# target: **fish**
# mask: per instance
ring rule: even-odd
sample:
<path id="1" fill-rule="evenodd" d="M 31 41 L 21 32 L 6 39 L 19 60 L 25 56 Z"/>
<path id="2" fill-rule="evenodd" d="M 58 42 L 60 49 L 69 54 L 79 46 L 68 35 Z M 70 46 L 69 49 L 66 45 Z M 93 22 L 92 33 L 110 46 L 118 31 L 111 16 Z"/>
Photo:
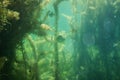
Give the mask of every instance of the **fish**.
<path id="1" fill-rule="evenodd" d="M 72 17 L 67 15 L 63 13 L 62 16 L 63 16 L 69 21 L 73 20 L 72 19 Z"/>
<path id="2" fill-rule="evenodd" d="M 50 26 L 46 24 L 41 24 L 40 27 L 41 29 L 46 30 L 52 30 Z"/>
<path id="3" fill-rule="evenodd" d="M 120 41 L 118 41 L 118 42 L 113 44 L 113 47 L 118 47 L 120 45 Z"/>
<path id="4" fill-rule="evenodd" d="M 40 36 L 44 36 L 44 38 L 47 34 L 47 32 L 52 31 L 54 30 L 48 25 L 43 23 L 41 24 L 40 25 L 37 30 L 34 31 L 34 33 Z"/>
<path id="5" fill-rule="evenodd" d="M 56 14 L 54 12 L 50 11 L 49 10 L 48 14 L 51 18 L 52 17 Z"/>
<path id="6" fill-rule="evenodd" d="M 43 1 L 40 5 L 41 8 L 43 8 L 52 1 L 50 0 L 43 0 Z"/>
<path id="7" fill-rule="evenodd" d="M 4 66 L 5 62 L 8 61 L 7 57 L 0 57 L 0 72 Z"/>
<path id="8" fill-rule="evenodd" d="M 93 6 L 90 6 L 89 9 L 93 10 L 97 9 Z"/>
<path id="9" fill-rule="evenodd" d="M 86 11 L 84 11 L 79 14 L 83 15 L 87 15 Z"/>
<path id="10" fill-rule="evenodd" d="M 58 42 L 64 42 L 65 40 L 64 36 L 60 35 L 58 35 L 56 39 Z"/>

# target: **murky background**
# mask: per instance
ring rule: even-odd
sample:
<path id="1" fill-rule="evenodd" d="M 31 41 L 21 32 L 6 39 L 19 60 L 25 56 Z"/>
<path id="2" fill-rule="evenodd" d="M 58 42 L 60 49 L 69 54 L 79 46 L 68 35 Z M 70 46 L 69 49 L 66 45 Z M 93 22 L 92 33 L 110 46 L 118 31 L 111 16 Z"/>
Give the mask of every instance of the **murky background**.
<path id="1" fill-rule="evenodd" d="M 119 72 L 120 64 L 120 7 L 120 0 L 0 0 L 0 80 L 120 80 L 120 70 Z"/>

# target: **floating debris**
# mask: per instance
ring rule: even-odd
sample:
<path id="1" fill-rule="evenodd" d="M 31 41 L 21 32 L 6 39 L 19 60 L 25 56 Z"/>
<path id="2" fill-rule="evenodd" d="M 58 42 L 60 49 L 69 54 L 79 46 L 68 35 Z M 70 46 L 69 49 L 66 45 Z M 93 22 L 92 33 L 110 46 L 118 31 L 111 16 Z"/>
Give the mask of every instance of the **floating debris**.
<path id="1" fill-rule="evenodd" d="M 89 9 L 93 10 L 97 9 L 93 6 L 90 6 Z"/>
<path id="2" fill-rule="evenodd" d="M 84 11 L 79 14 L 83 15 L 87 15 L 86 11 Z"/>

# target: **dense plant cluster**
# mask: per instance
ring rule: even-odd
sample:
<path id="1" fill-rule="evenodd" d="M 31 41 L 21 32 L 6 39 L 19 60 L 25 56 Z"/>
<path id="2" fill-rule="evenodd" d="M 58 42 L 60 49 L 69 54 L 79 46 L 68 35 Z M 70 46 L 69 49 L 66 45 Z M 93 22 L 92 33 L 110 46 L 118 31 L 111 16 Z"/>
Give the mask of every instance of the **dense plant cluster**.
<path id="1" fill-rule="evenodd" d="M 10 0 L 2 0 L 4 1 L 0 1 L 0 33 L 2 29 L 3 30 L 7 24 L 10 24 L 9 20 L 14 19 L 15 20 L 19 20 L 19 12 L 11 10 L 7 7 L 10 5 L 12 5 L 12 1 L 11 3 Z"/>

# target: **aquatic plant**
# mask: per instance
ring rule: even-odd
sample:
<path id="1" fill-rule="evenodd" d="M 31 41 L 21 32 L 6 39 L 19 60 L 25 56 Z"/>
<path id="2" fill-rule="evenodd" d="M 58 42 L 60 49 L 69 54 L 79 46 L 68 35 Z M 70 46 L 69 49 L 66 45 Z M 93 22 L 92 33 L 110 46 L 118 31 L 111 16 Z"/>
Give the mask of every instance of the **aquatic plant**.
<path id="1" fill-rule="evenodd" d="M 0 72 L 4 66 L 4 65 L 7 60 L 7 58 L 5 57 L 0 57 Z"/>
<path id="2" fill-rule="evenodd" d="M 5 26 L 8 24 L 10 24 L 9 20 L 14 19 L 15 20 L 19 20 L 19 12 L 8 9 L 8 6 L 13 4 L 8 0 L 4 0 L 0 2 L 0 15 L 1 13 L 0 18 L 0 24 L 1 22 L 0 27 L 0 33 L 4 28 L 5 30 Z"/>

